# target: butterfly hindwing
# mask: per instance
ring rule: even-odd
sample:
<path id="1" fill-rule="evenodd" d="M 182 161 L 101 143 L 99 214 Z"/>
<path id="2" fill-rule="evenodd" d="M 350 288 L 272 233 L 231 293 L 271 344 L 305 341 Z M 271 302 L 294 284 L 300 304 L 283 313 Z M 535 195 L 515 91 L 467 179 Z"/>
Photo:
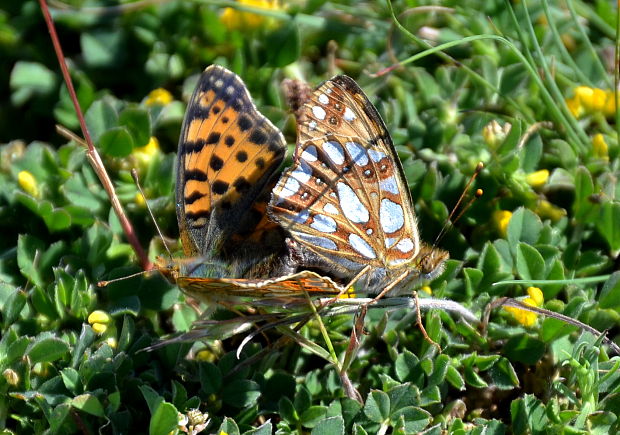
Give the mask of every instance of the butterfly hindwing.
<path id="1" fill-rule="evenodd" d="M 282 249 L 283 237 L 277 225 L 268 219 L 265 212 L 271 189 L 275 183 L 276 172 L 285 155 L 286 143 L 280 131 L 256 109 L 245 86 L 239 77 L 222 67 L 210 65 L 201 76 L 189 103 L 180 138 L 177 165 L 177 216 L 186 256 L 201 256 L 208 259 L 213 258 L 225 261 L 245 256 L 269 257 Z M 255 252 L 259 245 L 261 254 Z"/>

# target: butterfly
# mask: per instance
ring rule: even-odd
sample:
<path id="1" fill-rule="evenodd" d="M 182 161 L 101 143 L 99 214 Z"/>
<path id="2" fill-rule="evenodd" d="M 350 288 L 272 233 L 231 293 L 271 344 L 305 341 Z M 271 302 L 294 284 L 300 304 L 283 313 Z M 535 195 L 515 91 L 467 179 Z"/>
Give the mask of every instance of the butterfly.
<path id="1" fill-rule="evenodd" d="M 314 91 L 299 113 L 298 137 L 292 166 L 284 172 L 273 191 L 267 213 L 287 231 L 292 239 L 289 243 L 290 254 L 300 268 L 317 270 L 340 280 L 348 280 L 360 274 L 357 287 L 360 293 L 397 295 L 406 294 L 415 282 L 433 278 L 441 273 L 445 261 L 449 256 L 447 252 L 424 243 L 420 239 L 412 201 L 402 167 L 391 138 L 378 112 L 354 80 L 341 74 L 325 82 Z"/>
<path id="2" fill-rule="evenodd" d="M 240 296 L 251 297 L 304 295 L 303 290 L 319 295 L 339 294 L 341 288 L 329 278 L 307 270 L 296 272 L 291 268 L 283 229 L 266 215 L 267 203 L 278 176 L 278 170 L 285 156 L 286 142 L 280 130 L 257 110 L 243 81 L 235 74 L 220 66 L 212 65 L 202 73 L 187 107 L 180 138 L 177 158 L 176 211 L 185 258 L 171 261 L 160 259 L 157 266 L 160 272 L 189 295 L 207 302 L 233 299 Z"/>

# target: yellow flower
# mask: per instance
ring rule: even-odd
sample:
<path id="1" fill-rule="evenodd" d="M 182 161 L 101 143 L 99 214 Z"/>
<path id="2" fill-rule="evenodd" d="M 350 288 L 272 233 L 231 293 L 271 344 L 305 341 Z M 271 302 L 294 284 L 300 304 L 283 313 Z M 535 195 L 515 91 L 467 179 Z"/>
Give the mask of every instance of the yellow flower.
<path id="1" fill-rule="evenodd" d="M 486 144 L 493 149 L 502 144 L 507 136 L 511 129 L 511 124 L 507 122 L 502 126 L 495 120 L 491 120 L 483 129 L 482 134 Z"/>
<path id="2" fill-rule="evenodd" d="M 528 294 L 530 299 L 534 302 L 535 306 L 540 307 L 544 302 L 544 297 L 543 293 L 540 288 L 536 287 L 529 287 L 525 290 Z"/>
<path id="3" fill-rule="evenodd" d="M 147 106 L 151 106 L 158 105 L 165 106 L 173 101 L 173 97 L 171 93 L 165 89 L 161 88 L 157 88 L 149 93 L 146 99 L 145 103 Z"/>
<path id="4" fill-rule="evenodd" d="M 546 200 L 539 200 L 534 211 L 538 216 L 544 219 L 549 219 L 555 222 L 559 220 L 567 214 L 565 209 L 556 206 Z"/>
<path id="5" fill-rule="evenodd" d="M 526 176 L 526 182 L 532 187 L 536 189 L 542 187 L 547 181 L 549 177 L 549 172 L 546 168 L 542 170 L 536 171 L 527 175 Z"/>
<path id="6" fill-rule="evenodd" d="M 339 298 L 343 299 L 352 298 L 356 298 L 357 296 L 354 290 L 354 287 L 352 286 L 348 288 L 346 292 L 339 296 Z"/>
<path id="7" fill-rule="evenodd" d="M 104 311 L 100 310 L 96 310 L 91 313 L 88 318 L 88 322 L 91 326 L 94 331 L 98 334 L 102 334 L 106 332 L 108 323 L 111 323 L 112 319 L 108 313 Z"/>
<path id="8" fill-rule="evenodd" d="M 603 135 L 599 133 L 594 135 L 593 140 L 592 138 L 593 149 L 595 156 L 602 159 L 607 161 L 609 160 L 608 151 L 608 146 Z"/>
<path id="9" fill-rule="evenodd" d="M 597 88 L 593 88 L 586 86 L 578 86 L 574 91 L 574 97 L 570 98 L 565 101 L 571 113 L 577 118 L 589 114 L 600 113 L 607 117 L 614 116 L 616 108 L 614 92 Z"/>
<path id="10" fill-rule="evenodd" d="M 568 108 L 571 113 L 575 118 L 579 118 L 584 115 L 585 111 L 579 100 L 575 97 L 571 98 L 565 100 L 566 103 Z"/>
<path id="11" fill-rule="evenodd" d="M 506 306 L 504 309 L 513 315 L 516 321 L 527 327 L 533 326 L 537 319 L 537 313 L 536 313 L 519 308 Z M 529 296 L 523 299 L 521 302 L 528 306 L 537 307 L 542 306 L 544 299 L 542 291 L 536 287 L 530 287 L 526 290 Z"/>
<path id="12" fill-rule="evenodd" d="M 196 360 L 201 361 L 209 362 L 213 362 L 216 360 L 216 356 L 212 350 L 208 349 L 203 349 L 196 353 L 195 358 Z"/>
<path id="13" fill-rule="evenodd" d="M 36 198 L 39 198 L 40 193 L 36 179 L 32 173 L 25 170 L 23 170 L 18 173 L 18 183 L 23 190 L 27 193 Z"/>
<path id="14" fill-rule="evenodd" d="M 137 192 L 134 198 L 134 202 L 138 207 L 143 208 L 145 207 L 146 203 L 144 196 L 139 192 Z"/>
<path id="15" fill-rule="evenodd" d="M 506 237 L 507 232 L 507 228 L 512 215 L 512 212 L 504 210 L 497 210 L 493 212 L 492 220 L 498 231 L 502 237 Z"/>
<path id="16" fill-rule="evenodd" d="M 147 165 L 151 160 L 154 156 L 160 153 L 160 146 L 158 141 L 156 137 L 151 136 L 149 142 L 145 146 L 134 148 L 132 155 L 136 157 L 140 164 Z"/>
<path id="17" fill-rule="evenodd" d="M 603 112 L 606 117 L 610 118 L 615 116 L 617 104 L 616 103 L 616 96 L 614 92 L 615 91 L 608 91 L 607 94 L 606 103 Z"/>
<path id="18" fill-rule="evenodd" d="M 230 30 L 252 30 L 261 26 L 265 20 L 265 16 L 251 12 L 244 12 L 230 7 L 226 7 L 220 17 L 220 21 Z M 238 0 L 237 4 L 256 8 L 268 10 L 280 10 L 279 0 Z"/>
<path id="19" fill-rule="evenodd" d="M 432 290 L 430 286 L 426 285 L 422 286 L 419 290 L 429 295 L 432 295 Z"/>

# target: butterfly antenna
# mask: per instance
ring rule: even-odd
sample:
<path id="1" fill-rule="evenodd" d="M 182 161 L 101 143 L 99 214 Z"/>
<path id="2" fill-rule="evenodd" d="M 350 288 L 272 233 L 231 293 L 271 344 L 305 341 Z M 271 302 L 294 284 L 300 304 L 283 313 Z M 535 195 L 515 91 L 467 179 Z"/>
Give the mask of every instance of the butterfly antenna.
<path id="1" fill-rule="evenodd" d="M 448 227 L 455 224 L 471 206 L 475 200 L 483 195 L 483 189 L 477 189 L 474 195 L 460 211 L 454 220 L 452 220 L 464 199 L 472 184 L 479 174 L 484 168 L 484 164 L 480 161 L 476 167 L 474 172 L 462 192 L 457 202 L 450 213 L 445 222 L 433 245 L 436 246 L 446 232 Z"/>
<path id="2" fill-rule="evenodd" d="M 116 282 L 121 281 L 139 276 L 152 272 L 153 269 L 148 269 L 150 270 L 145 270 L 132 274 L 118 278 L 109 280 L 103 280 L 98 282 L 97 285 L 99 287 L 105 287 L 110 284 Z"/>
<path id="3" fill-rule="evenodd" d="M 133 178 L 138 190 L 144 199 L 146 207 L 154 225 L 159 235 L 168 254 L 169 258 L 173 258 L 171 252 L 161 231 L 161 230 L 156 221 L 153 213 L 149 205 L 140 183 L 138 174 L 136 169 L 134 167 L 131 171 L 132 178 Z"/>

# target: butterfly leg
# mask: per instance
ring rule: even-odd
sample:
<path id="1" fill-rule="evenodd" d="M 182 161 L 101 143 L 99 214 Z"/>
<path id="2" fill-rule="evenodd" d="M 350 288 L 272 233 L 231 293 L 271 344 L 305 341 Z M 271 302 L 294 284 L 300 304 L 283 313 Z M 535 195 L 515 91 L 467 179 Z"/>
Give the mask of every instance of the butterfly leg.
<path id="1" fill-rule="evenodd" d="M 416 303 L 416 315 L 417 319 L 416 322 L 418 326 L 426 341 L 438 348 L 439 351 L 441 351 L 441 347 L 433 340 L 429 337 L 426 331 L 422 322 L 419 302 L 418 295 L 416 291 L 414 291 L 414 296 Z M 387 286 L 371 301 L 367 305 L 373 304 L 387 294 L 409 275 L 410 271 L 405 271 Z"/>

